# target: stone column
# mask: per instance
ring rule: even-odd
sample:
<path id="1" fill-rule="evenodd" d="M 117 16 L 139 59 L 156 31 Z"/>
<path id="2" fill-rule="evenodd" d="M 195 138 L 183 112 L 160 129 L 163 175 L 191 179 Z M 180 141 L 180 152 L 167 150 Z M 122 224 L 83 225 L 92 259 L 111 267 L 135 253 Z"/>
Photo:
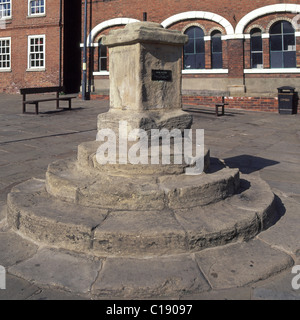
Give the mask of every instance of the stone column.
<path id="1" fill-rule="evenodd" d="M 139 22 L 127 25 L 124 29 L 114 30 L 107 36 L 103 37 L 103 44 L 108 47 L 110 60 L 109 64 L 110 76 L 110 109 L 108 113 L 98 115 L 98 130 L 105 128 L 116 129 L 119 125 L 120 120 L 127 121 L 129 130 L 139 128 L 146 130 L 164 128 L 168 129 L 177 128 L 182 130 L 191 127 L 192 117 L 181 110 L 181 88 L 182 48 L 188 39 L 187 36 L 178 31 L 164 29 L 160 24 L 148 22 Z"/>

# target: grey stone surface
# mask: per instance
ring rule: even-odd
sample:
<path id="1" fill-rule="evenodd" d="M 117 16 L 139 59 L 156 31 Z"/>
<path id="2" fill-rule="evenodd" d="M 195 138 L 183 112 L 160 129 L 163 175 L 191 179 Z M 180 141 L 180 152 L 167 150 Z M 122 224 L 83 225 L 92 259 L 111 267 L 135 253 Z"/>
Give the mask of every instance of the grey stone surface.
<path id="1" fill-rule="evenodd" d="M 90 290 L 93 283 L 96 279 L 102 263 L 100 260 L 95 260 L 83 255 L 76 255 L 75 253 L 59 251 L 54 249 L 42 248 L 32 258 L 13 266 L 8 269 L 9 272 L 15 275 L 20 275 L 25 279 L 44 286 L 52 286 L 73 292 L 88 293 Z"/>
<path id="2" fill-rule="evenodd" d="M 4 290 L 0 290 L 0 300 L 25 300 L 29 299 L 36 294 L 41 291 L 37 286 L 25 280 L 9 274 L 6 274 L 6 289 Z"/>
<path id="3" fill-rule="evenodd" d="M 300 211 L 300 203 L 292 199 L 281 194 L 278 195 L 282 196 L 280 198 L 283 204 L 284 213 L 279 222 L 258 236 L 258 238 L 269 244 L 286 252 L 290 254 L 295 255 L 300 251 L 300 235 L 299 231 Z"/>
<path id="4" fill-rule="evenodd" d="M 21 237 L 18 234 L 6 231 L 7 232 L 0 232 L 0 253 L 1 251 L 0 260 L 0 265 L 5 266 L 3 267 L 8 267 L 25 260 L 31 257 L 37 252 L 38 246 L 30 242 L 25 240 Z"/>
<path id="5" fill-rule="evenodd" d="M 93 293 L 103 296 L 118 296 L 140 298 L 145 297 L 177 295 L 196 291 L 199 292 L 206 291 L 210 288 L 206 280 L 201 273 L 196 263 L 192 257 L 187 255 L 178 255 L 176 256 L 156 257 L 151 259 L 147 258 L 143 259 L 121 258 L 108 258 L 105 262 L 97 280 L 93 286 Z"/>
<path id="6" fill-rule="evenodd" d="M 239 287 L 244 286 L 250 283 L 265 279 L 279 272 L 292 266 L 294 263 L 293 259 L 288 255 L 265 244 L 259 240 L 251 240 L 253 241 L 236 244 L 231 244 L 224 248 L 220 247 L 205 251 L 196 254 L 196 258 L 204 274 L 208 279 L 213 289 L 224 289 L 234 287 Z"/>
<path id="7" fill-rule="evenodd" d="M 300 290 L 294 290 L 291 284 L 293 277 L 297 274 L 292 274 L 291 271 L 281 274 L 277 275 L 270 280 L 270 279 L 265 280 L 253 285 L 253 293 L 252 298 L 256 300 L 300 300 Z"/>

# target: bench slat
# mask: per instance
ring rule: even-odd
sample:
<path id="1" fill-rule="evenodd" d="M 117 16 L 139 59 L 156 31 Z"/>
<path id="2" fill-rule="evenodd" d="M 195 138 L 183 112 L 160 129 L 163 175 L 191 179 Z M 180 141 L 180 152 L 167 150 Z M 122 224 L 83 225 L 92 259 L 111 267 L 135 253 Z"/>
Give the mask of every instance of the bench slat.
<path id="1" fill-rule="evenodd" d="M 39 87 L 25 88 L 21 88 L 20 91 L 21 94 L 34 94 L 43 93 L 58 92 L 63 91 L 63 87 L 55 86 L 51 87 Z"/>
<path id="2" fill-rule="evenodd" d="M 67 96 L 69 97 L 63 96 L 65 97 L 53 98 L 55 97 L 51 98 L 38 99 L 32 100 L 27 100 L 23 102 L 26 104 L 33 104 L 37 102 L 43 102 L 52 101 L 63 100 L 67 100 L 72 99 L 78 97 L 76 96 Z"/>

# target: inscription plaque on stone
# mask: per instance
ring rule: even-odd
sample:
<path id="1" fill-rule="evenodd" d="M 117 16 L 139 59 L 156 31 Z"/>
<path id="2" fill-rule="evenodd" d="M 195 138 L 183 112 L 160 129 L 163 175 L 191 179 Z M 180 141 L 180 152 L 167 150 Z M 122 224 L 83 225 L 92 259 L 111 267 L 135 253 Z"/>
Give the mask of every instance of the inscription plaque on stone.
<path id="1" fill-rule="evenodd" d="M 166 81 L 171 82 L 172 80 L 172 71 L 170 70 L 152 70 L 152 81 Z"/>

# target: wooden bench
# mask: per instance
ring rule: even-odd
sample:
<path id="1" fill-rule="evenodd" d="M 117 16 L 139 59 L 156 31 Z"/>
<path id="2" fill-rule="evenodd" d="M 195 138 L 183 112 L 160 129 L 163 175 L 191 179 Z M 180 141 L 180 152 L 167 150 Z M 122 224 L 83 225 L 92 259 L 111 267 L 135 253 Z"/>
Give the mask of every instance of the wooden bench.
<path id="1" fill-rule="evenodd" d="M 225 105 L 228 105 L 228 103 L 225 103 L 225 98 L 226 97 L 222 96 L 222 102 L 220 103 L 215 104 L 215 110 L 216 116 L 223 115 L 225 114 Z M 221 114 L 219 114 L 219 108 L 221 108 Z"/>
<path id="2" fill-rule="evenodd" d="M 28 88 L 24 88 L 20 89 L 20 93 L 21 93 L 23 97 L 22 102 L 22 112 L 25 113 L 26 111 L 26 105 L 29 104 L 34 104 L 35 106 L 35 113 L 39 115 L 39 103 L 42 102 L 52 101 L 56 101 L 56 109 L 59 109 L 59 101 L 68 101 L 69 103 L 69 109 L 71 109 L 71 99 L 78 97 L 75 95 L 67 95 L 59 96 L 59 93 L 63 91 L 63 87 L 56 86 L 58 87 L 44 87 Z M 31 94 L 43 94 L 46 93 L 56 93 L 55 96 L 50 96 L 43 98 L 39 98 L 31 100 L 26 100 L 26 95 Z"/>

